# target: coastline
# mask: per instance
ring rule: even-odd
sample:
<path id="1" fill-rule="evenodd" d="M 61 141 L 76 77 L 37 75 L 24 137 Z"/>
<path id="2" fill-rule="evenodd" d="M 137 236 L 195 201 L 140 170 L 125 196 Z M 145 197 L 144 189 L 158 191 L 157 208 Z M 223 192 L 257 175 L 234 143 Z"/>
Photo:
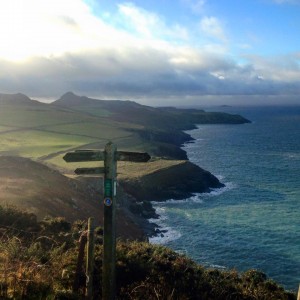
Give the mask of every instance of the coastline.
<path id="1" fill-rule="evenodd" d="M 123 176 L 121 170 L 121 178 L 119 184 L 123 192 L 126 196 L 126 200 L 122 202 L 122 208 L 128 216 L 130 216 L 138 226 L 142 228 L 146 240 L 161 243 L 159 240 L 168 240 L 180 237 L 180 233 L 170 228 L 166 228 L 162 222 L 163 215 L 155 208 L 155 203 L 163 203 L 174 202 L 178 203 L 192 201 L 196 201 L 201 196 L 213 193 L 215 191 L 219 191 L 227 188 L 216 176 L 193 163 L 188 158 L 185 160 L 167 160 L 155 159 L 150 162 L 153 166 L 144 175 L 140 176 L 127 178 Z M 194 143 L 194 139 L 189 134 L 185 132 L 185 137 L 190 136 L 184 143 L 177 147 L 186 154 L 186 151 L 182 148 L 185 144 Z M 197 128 L 195 124 L 194 129 Z"/>
<path id="2" fill-rule="evenodd" d="M 73 94 L 69 92 L 51 104 L 45 104 L 39 103 L 21 94 L 1 96 L 6 109 L 10 113 L 18 120 L 19 114 L 23 119 L 28 112 L 28 108 L 46 122 L 42 131 L 46 136 L 53 131 L 47 130 L 48 118 L 56 126 L 60 121 L 53 118 L 53 111 L 61 113 L 60 117 L 68 113 L 68 120 L 72 123 L 66 123 L 66 127 L 54 134 L 78 135 L 80 139 L 80 146 L 71 148 L 64 145 L 58 151 L 48 150 L 47 155 L 30 156 L 33 160 L 55 169 L 72 179 L 72 184 L 76 187 L 76 180 L 84 181 L 88 196 L 103 194 L 103 188 L 94 184 L 92 179 L 74 178 L 73 171 L 63 165 L 61 155 L 66 151 L 84 148 L 99 149 L 103 148 L 108 138 L 116 143 L 120 149 L 147 152 L 152 158 L 151 162 L 144 164 L 124 163 L 118 162 L 118 174 L 120 201 L 118 208 L 121 212 L 120 217 L 129 217 L 137 226 L 132 232 L 143 228 L 145 232 L 154 232 L 147 219 L 158 217 L 150 201 L 165 201 L 169 199 L 181 200 L 186 199 L 198 193 L 210 192 L 213 188 L 219 188 L 224 186 L 214 175 L 192 163 L 188 160 L 186 152 L 182 148 L 183 144 L 193 142 L 193 137 L 184 131 L 196 129 L 196 124 L 240 124 L 251 122 L 240 115 L 218 112 L 208 112 L 198 109 L 187 109 L 168 107 L 149 107 L 131 101 L 107 100 L 99 100 Z M 69 200 L 76 212 L 66 210 L 65 216 L 71 219 L 73 215 L 85 217 L 85 212 L 78 209 L 78 205 L 70 198 Z M 33 208 L 39 207 L 39 212 L 42 216 L 44 212 L 39 199 L 32 201 L 29 195 L 28 200 Z M 45 187 L 34 177 L 32 184 L 37 192 Z M 17 198 L 13 201 L 19 205 L 23 205 L 22 196 L 16 192 L 11 196 Z M 60 199 L 62 197 L 53 195 L 58 194 L 68 189 L 63 187 L 58 190 L 50 190 L 54 198 Z M 91 135 L 90 128 L 93 124 L 99 133 Z M 82 126 L 82 121 L 77 121 L 86 119 L 90 121 L 89 126 Z M 37 125 L 34 120 L 29 124 L 34 129 Z M 27 128 L 21 123 L 17 125 L 23 130 Z M 82 144 L 84 138 L 88 138 L 89 143 Z M 50 211 L 53 216 L 57 215 L 59 211 Z M 79 136 L 77 126 L 81 126 Z M 22 157 L 22 153 L 18 150 L 17 154 Z M 38 143 L 33 135 L 34 144 Z M 59 181 L 58 175 L 54 181 Z M 15 111 L 20 112 L 16 117 Z M 8 154 L 15 154 L 15 150 Z M 35 168 L 31 163 L 30 168 Z M 13 175 L 18 178 L 18 173 Z M 46 178 L 51 176 L 45 174 Z"/>
<path id="3" fill-rule="evenodd" d="M 173 233 L 177 239 L 181 235 L 177 232 L 173 232 L 173 228 L 166 228 L 161 219 L 165 217 L 155 208 L 155 204 L 173 202 L 179 204 L 183 202 L 194 201 L 202 201 L 201 198 L 208 195 L 213 196 L 232 188 L 230 185 L 222 183 L 220 178 L 190 161 L 184 148 L 185 145 L 194 143 L 195 139 L 189 134 L 189 131 L 197 129 L 197 122 L 188 128 L 177 129 L 177 132 L 184 133 L 185 141 L 174 146 L 184 153 L 185 160 L 167 160 L 170 165 L 166 167 L 161 165 L 159 159 L 154 158 L 153 163 L 157 160 L 159 167 L 154 171 L 136 178 L 133 177 L 119 180 L 120 184 L 124 190 L 125 194 L 129 195 L 133 200 L 130 205 L 131 209 L 127 210 L 136 224 L 141 227 L 147 240 L 151 240 L 156 242 L 160 240 L 173 239 L 169 236 Z M 245 122 L 237 123 L 233 123 L 238 125 L 252 122 L 244 118 Z M 171 162 L 175 162 L 173 166 Z"/>
<path id="4" fill-rule="evenodd" d="M 290 221 L 297 222 L 297 211 L 292 211 L 297 203 L 298 186 L 299 177 L 295 172 L 299 167 L 299 156 L 297 152 L 299 141 L 288 135 L 291 128 L 295 128 L 293 135 L 297 132 L 299 128 L 294 119 L 286 116 L 295 115 L 292 109 L 289 114 L 278 113 L 269 118 L 267 110 L 264 115 L 252 116 L 255 121 L 253 125 L 239 126 L 200 126 L 200 130 L 189 133 L 195 138 L 195 144 L 190 144 L 184 147 L 191 161 L 210 170 L 216 175 L 223 175 L 220 180 L 224 183 L 231 182 L 234 188 L 226 193 L 211 199 L 204 197 L 204 204 L 190 203 L 179 204 L 173 203 L 160 204 L 159 208 L 165 208 L 164 214 L 170 217 L 161 222 L 181 232 L 182 238 L 168 242 L 164 245 L 173 249 L 188 250 L 189 255 L 199 262 L 210 263 L 226 266 L 231 269 L 236 265 L 239 271 L 253 268 L 261 270 L 276 281 L 291 289 L 296 289 L 298 277 L 297 264 L 299 258 L 296 241 L 288 237 L 297 235 L 297 229 L 284 216 L 288 216 Z M 270 136 L 270 145 L 276 145 L 279 136 L 281 143 L 275 151 L 273 146 L 266 147 L 267 143 L 264 137 L 269 136 L 270 128 L 275 129 Z M 200 247 L 204 251 L 199 254 Z M 278 174 L 274 175 L 275 169 Z"/>

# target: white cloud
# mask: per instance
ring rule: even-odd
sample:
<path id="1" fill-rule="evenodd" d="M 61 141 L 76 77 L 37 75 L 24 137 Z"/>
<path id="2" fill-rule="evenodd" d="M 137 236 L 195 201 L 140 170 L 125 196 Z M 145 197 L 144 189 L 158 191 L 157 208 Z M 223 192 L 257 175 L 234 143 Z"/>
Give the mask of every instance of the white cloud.
<path id="1" fill-rule="evenodd" d="M 88 6 L 82 0 L 55 0 L 51 1 L 31 0 L 11 0 L 0 10 L 0 33 L 2 44 L 0 48 L 0 92 L 24 92 L 31 96 L 58 96 L 69 90 L 82 94 L 106 98 L 131 99 L 153 98 L 176 99 L 186 98 L 193 99 L 203 95 L 256 94 L 261 95 L 287 92 L 291 94 L 299 93 L 300 84 L 299 55 L 279 57 L 270 60 L 257 56 L 245 57 L 246 64 L 241 65 L 227 54 L 227 40 L 220 21 L 214 17 L 204 17 L 201 22 L 201 31 L 215 40 L 215 44 L 202 42 L 200 46 L 191 39 L 188 29 L 177 24 L 167 24 L 161 16 L 127 3 L 119 5 L 119 10 L 114 16 L 121 17 L 120 22 L 124 22 L 123 28 L 93 15 Z"/>
<path id="2" fill-rule="evenodd" d="M 205 17 L 201 20 L 200 25 L 200 27 L 203 33 L 207 35 L 223 42 L 226 42 L 227 40 L 223 29 L 220 21 L 215 17 Z"/>
<path id="3" fill-rule="evenodd" d="M 123 4 L 119 4 L 118 7 L 120 12 L 122 16 L 126 18 L 126 25 L 124 26 L 128 26 L 128 22 L 131 26 L 130 27 L 141 34 L 143 36 L 149 38 L 154 37 L 152 36 L 156 33 L 152 30 L 159 28 L 164 27 L 164 25 L 160 18 L 155 14 L 139 8 L 134 5 L 130 3 L 127 3 Z"/>
<path id="4" fill-rule="evenodd" d="M 188 30 L 184 27 L 178 24 L 166 24 L 166 23 L 163 17 L 136 6 L 131 3 L 118 4 L 120 21 L 123 27 L 128 29 L 132 34 L 138 33 L 140 38 L 151 39 L 155 39 L 159 38 L 171 40 L 187 40 L 189 36 Z"/>
<path id="5" fill-rule="evenodd" d="M 300 74 L 300 53 L 290 54 L 291 55 L 277 57 L 267 58 L 259 56 L 248 56 L 248 60 L 256 71 L 258 77 L 283 83 L 299 82 Z"/>
<path id="6" fill-rule="evenodd" d="M 202 14 L 204 12 L 205 8 L 205 7 L 207 0 L 183 0 L 186 5 L 189 6 L 192 11 L 197 14 Z"/>

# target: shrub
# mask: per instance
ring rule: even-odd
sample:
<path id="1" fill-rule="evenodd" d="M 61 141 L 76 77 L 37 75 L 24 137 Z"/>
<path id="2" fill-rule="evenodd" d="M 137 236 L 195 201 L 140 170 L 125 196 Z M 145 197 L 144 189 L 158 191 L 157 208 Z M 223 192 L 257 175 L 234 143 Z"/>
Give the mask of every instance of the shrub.
<path id="1" fill-rule="evenodd" d="M 179 254 L 163 246 L 152 245 L 146 242 L 130 242 L 118 241 L 116 255 L 117 299 L 167 299 L 238 300 L 296 300 L 296 295 L 286 291 L 273 281 L 269 280 L 265 274 L 256 270 L 250 270 L 241 274 L 234 270 L 228 271 L 222 271 L 215 269 L 206 269 L 185 256 Z M 84 295 L 86 278 L 84 272 L 80 274 L 79 289 L 77 293 L 72 293 L 78 254 L 78 240 L 80 235 L 86 228 L 86 222 L 78 221 L 72 225 L 62 218 L 48 218 L 39 223 L 30 215 L 9 209 L 9 215 L 5 220 L 6 224 L 27 224 L 31 228 L 34 224 L 40 231 L 29 237 L 25 235 L 16 235 L 12 232 L 6 233 L 0 240 L 0 299 L 82 299 Z M 102 254 L 103 250 L 101 234 L 104 232 L 99 227 L 96 231 L 95 262 L 93 281 L 94 299 L 101 299 L 102 265 Z M 16 219 L 20 220 L 21 215 L 23 222 L 17 223 Z M 0 208 L 0 214 L 4 212 L 4 208 Z"/>

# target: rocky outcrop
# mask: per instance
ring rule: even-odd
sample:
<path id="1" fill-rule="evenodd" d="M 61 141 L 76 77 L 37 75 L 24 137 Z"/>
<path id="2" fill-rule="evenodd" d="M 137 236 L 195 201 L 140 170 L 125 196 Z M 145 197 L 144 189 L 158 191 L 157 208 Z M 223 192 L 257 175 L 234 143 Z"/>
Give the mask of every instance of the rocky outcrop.
<path id="1" fill-rule="evenodd" d="M 162 201 L 170 199 L 182 199 L 190 197 L 195 193 L 209 192 L 214 188 L 220 188 L 224 186 L 216 177 L 209 172 L 199 167 L 188 161 L 181 161 L 176 164 L 168 166 L 164 168 L 156 170 L 148 174 L 134 178 L 120 180 L 120 183 L 126 192 L 140 201 Z"/>

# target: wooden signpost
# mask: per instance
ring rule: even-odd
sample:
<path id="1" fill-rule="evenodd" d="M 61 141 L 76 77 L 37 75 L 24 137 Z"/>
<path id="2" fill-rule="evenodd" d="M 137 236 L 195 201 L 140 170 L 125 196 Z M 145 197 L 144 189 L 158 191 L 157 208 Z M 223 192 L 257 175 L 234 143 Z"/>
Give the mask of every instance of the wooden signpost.
<path id="1" fill-rule="evenodd" d="M 104 195 L 103 199 L 104 209 L 104 225 L 103 248 L 102 291 L 102 299 L 107 300 L 111 300 L 115 298 L 115 265 L 116 243 L 116 225 L 115 221 L 116 205 L 116 185 L 117 161 L 147 162 L 151 158 L 148 153 L 144 153 L 121 151 L 117 151 L 116 146 L 110 142 L 105 147 L 105 151 L 83 150 L 68 153 L 62 158 L 67 162 L 77 162 L 100 161 L 104 161 L 104 167 L 88 168 L 79 168 L 75 170 L 76 174 L 84 175 L 99 174 L 104 174 Z"/>

